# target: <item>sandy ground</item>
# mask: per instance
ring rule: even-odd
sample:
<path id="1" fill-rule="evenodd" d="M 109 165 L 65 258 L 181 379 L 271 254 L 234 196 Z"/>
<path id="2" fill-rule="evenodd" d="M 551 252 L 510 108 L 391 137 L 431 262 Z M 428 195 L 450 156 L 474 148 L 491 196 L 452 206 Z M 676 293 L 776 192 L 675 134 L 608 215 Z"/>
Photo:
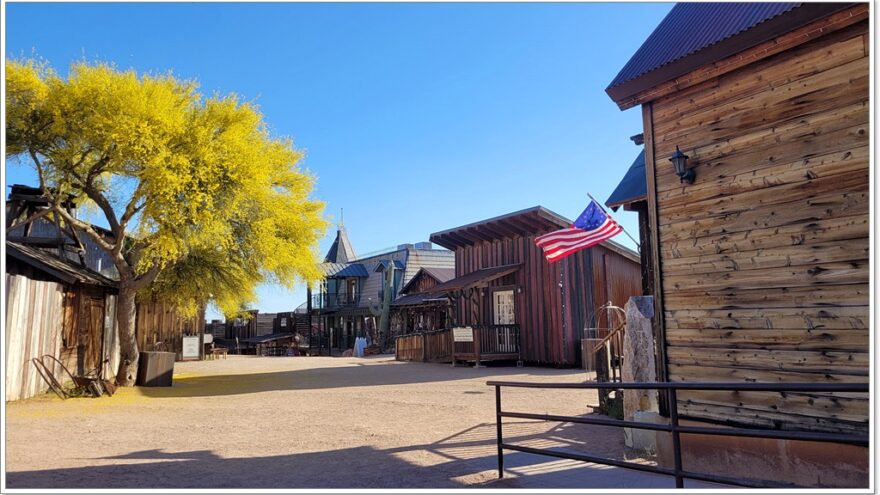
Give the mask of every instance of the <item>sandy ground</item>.
<path id="1" fill-rule="evenodd" d="M 165 487 L 266 488 L 391 487 L 435 488 L 474 487 L 636 486 L 672 487 L 668 479 L 625 470 L 512 452 L 504 456 L 509 471 L 504 480 L 497 481 L 495 438 L 494 390 L 484 383 L 489 379 L 576 383 L 585 379 L 581 371 L 537 368 L 492 367 L 476 369 L 445 364 L 403 363 L 386 356 L 365 358 L 295 357 L 263 358 L 231 356 L 226 360 L 176 363 L 173 388 L 125 388 L 111 398 L 61 400 L 49 395 L 7 404 L 6 433 L 6 474 L 8 487 L 155 488 Z M 622 431 L 611 428 L 520 420 L 505 420 L 505 441 L 536 447 L 553 447 L 623 458 Z M 594 391 L 506 389 L 503 398 L 504 410 L 571 415 L 585 414 L 597 403 Z M 598 478 L 572 478 L 571 472 L 579 472 L 589 465 Z"/>

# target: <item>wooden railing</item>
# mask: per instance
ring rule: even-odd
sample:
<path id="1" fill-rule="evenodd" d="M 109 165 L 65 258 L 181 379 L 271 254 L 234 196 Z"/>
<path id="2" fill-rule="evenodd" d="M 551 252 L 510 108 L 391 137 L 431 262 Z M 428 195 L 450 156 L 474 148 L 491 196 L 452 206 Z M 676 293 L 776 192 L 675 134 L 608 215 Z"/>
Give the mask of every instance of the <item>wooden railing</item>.
<path id="1" fill-rule="evenodd" d="M 447 329 L 397 336 L 396 341 L 396 359 L 403 361 L 418 361 L 441 362 L 472 361 L 478 364 L 482 361 L 507 359 L 514 360 L 520 360 L 520 330 L 518 325 L 483 325 L 473 327 L 474 342 L 453 342 L 452 329 Z"/>

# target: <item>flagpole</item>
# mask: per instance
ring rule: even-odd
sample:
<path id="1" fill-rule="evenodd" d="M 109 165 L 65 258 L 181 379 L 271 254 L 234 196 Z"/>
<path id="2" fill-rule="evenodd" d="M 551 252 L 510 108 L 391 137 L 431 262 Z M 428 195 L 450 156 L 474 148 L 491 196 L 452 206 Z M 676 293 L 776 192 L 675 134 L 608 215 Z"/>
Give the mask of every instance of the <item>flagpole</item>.
<path id="1" fill-rule="evenodd" d="M 637 248 L 640 253 L 640 243 L 634 238 L 629 233 L 623 226 L 618 223 L 624 233 L 636 244 Z M 594 198 L 588 191 L 587 193 L 591 200 L 598 204 L 603 211 L 610 217 L 610 214 L 599 201 Z"/>

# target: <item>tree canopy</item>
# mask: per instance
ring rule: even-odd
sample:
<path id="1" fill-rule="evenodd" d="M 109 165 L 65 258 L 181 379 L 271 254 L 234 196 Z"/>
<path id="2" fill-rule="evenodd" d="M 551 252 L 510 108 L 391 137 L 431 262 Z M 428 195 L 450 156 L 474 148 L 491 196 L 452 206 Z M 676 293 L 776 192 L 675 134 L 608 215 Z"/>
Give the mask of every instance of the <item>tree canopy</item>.
<path id="1" fill-rule="evenodd" d="M 289 138 L 273 136 L 256 106 L 233 95 L 203 96 L 194 82 L 180 80 L 169 74 L 140 74 L 101 63 L 75 63 L 64 78 L 46 64 L 32 60 L 15 60 L 6 62 L 7 157 L 19 157 L 34 166 L 52 205 L 73 196 L 77 202 L 91 202 L 106 218 L 112 238 L 57 207 L 53 212 L 85 233 L 113 257 L 122 281 L 129 281 L 134 289 L 155 293 L 190 311 L 209 301 L 230 316 L 255 298 L 255 287 L 268 281 L 290 287 L 298 281 L 313 281 L 321 277 L 318 266 L 317 242 L 326 229 L 322 203 L 311 197 L 316 177 L 297 166 L 303 156 Z"/>

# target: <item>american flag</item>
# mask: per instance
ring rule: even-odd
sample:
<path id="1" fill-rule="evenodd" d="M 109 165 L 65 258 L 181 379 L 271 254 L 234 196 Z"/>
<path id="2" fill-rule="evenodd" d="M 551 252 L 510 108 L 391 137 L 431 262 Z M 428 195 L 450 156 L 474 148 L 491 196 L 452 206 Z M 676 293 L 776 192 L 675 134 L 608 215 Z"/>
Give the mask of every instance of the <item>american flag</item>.
<path id="1" fill-rule="evenodd" d="M 604 210 L 596 201 L 592 200 L 590 204 L 574 222 L 571 227 L 545 234 L 536 238 L 535 243 L 543 249 L 546 258 L 551 263 L 559 260 L 577 251 L 591 247 L 615 236 L 624 230 Z"/>

